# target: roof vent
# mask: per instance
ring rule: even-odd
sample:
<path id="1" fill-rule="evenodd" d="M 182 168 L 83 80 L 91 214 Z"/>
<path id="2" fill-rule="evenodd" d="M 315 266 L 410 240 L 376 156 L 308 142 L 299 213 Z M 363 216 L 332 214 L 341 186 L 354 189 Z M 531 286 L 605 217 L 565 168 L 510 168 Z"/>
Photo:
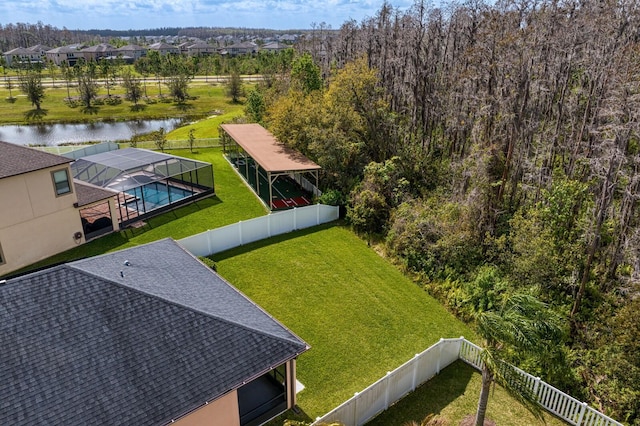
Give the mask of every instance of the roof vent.
<path id="1" fill-rule="evenodd" d="M 5 280 L 0 280 L 0 285 L 2 285 L 6 284 L 7 281 Z"/>
<path id="2" fill-rule="evenodd" d="M 124 273 L 121 269 L 120 274 L 120 275 L 123 279 L 124 277 Z"/>
<path id="3" fill-rule="evenodd" d="M 130 261 L 126 260 L 124 262 L 125 267 L 126 266 L 131 266 L 131 265 Z"/>

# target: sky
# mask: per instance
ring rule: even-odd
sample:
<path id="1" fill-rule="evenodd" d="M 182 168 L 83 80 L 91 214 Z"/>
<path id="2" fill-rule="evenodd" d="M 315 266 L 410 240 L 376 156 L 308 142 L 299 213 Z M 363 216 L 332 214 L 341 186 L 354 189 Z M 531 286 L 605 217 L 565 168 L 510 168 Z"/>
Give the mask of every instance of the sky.
<path id="1" fill-rule="evenodd" d="M 166 27 L 224 27 L 265 28 L 282 30 L 293 29 L 311 29 L 313 25 L 324 23 L 335 29 L 339 29 L 346 20 L 355 19 L 358 23 L 365 18 L 374 16 L 383 4 L 382 0 L 171 0 L 0 0 L 0 24 L 19 23 L 35 24 L 39 21 L 61 29 L 110 29 L 114 30 L 147 29 Z M 390 0 L 389 3 L 395 8 L 405 10 L 412 4 L 413 0 Z"/>

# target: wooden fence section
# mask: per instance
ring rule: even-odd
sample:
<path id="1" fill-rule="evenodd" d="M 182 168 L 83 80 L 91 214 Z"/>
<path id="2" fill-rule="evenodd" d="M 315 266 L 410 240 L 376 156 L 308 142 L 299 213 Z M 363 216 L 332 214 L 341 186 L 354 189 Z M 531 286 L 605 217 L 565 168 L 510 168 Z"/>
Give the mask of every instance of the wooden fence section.
<path id="1" fill-rule="evenodd" d="M 339 207 L 316 204 L 273 213 L 268 215 L 207 231 L 179 240 L 180 244 L 187 250 L 196 256 L 206 256 L 246 244 L 296 230 L 303 229 L 337 220 L 339 216 Z"/>
<path id="2" fill-rule="evenodd" d="M 328 413 L 316 420 L 312 425 L 318 425 L 322 423 L 340 422 L 347 426 L 361 426 L 412 391 L 458 359 L 463 360 L 478 370 L 482 368 L 481 353 L 483 349 L 461 337 L 454 339 L 442 339 L 395 370 L 391 372 Z M 613 425 L 622 426 L 622 424 L 595 410 L 587 405 L 562 392 L 541 380 L 513 366 L 519 374 L 524 375 L 527 384 L 537 397 L 542 407 L 570 424 L 578 426 L 608 426 Z"/>

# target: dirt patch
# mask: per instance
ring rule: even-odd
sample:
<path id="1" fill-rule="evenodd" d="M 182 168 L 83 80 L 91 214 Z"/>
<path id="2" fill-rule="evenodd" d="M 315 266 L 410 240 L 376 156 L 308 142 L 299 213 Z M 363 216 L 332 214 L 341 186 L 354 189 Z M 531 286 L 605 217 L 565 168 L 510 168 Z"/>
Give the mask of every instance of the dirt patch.
<path id="1" fill-rule="evenodd" d="M 474 426 L 475 422 L 475 414 L 469 414 L 460 422 L 460 426 Z M 483 424 L 485 426 L 496 426 L 496 425 L 495 421 L 485 418 L 485 420 Z"/>

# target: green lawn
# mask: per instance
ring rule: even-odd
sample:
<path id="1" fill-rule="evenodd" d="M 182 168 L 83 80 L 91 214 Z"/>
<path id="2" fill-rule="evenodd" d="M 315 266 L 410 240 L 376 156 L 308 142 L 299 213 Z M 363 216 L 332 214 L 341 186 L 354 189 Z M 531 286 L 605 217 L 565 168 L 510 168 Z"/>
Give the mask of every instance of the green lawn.
<path id="1" fill-rule="evenodd" d="M 266 209 L 246 186 L 223 157 L 220 148 L 199 149 L 192 154 L 187 150 L 176 150 L 169 153 L 211 163 L 213 165 L 216 196 L 202 200 L 150 219 L 146 220 L 147 226 L 139 229 L 129 229 L 102 237 L 88 243 L 46 259 L 18 272 L 82 258 L 137 245 L 168 237 L 179 239 L 208 230 L 267 214 Z"/>
<path id="2" fill-rule="evenodd" d="M 201 117 L 215 116 L 218 121 L 228 120 L 243 113 L 243 104 L 232 103 L 225 93 L 225 86 L 218 84 L 190 84 L 189 94 L 194 98 L 178 105 L 168 97 L 169 91 L 164 85 L 161 90 L 164 98 L 160 99 L 157 84 L 147 83 L 147 90 L 150 102 L 140 101 L 138 108 L 134 108 L 132 103 L 124 99 L 124 89 L 118 85 L 110 91 L 111 95 L 119 95 L 123 101 L 116 105 L 102 104 L 86 112 L 83 106 L 69 107 L 63 100 L 68 96 L 65 81 L 58 81 L 55 88 L 46 88 L 41 111 L 38 115 L 25 95 L 14 88 L 11 94 L 16 98 L 15 102 L 8 102 L 9 91 L 2 85 L 0 89 L 0 124 L 24 124 L 34 122 L 85 122 L 101 120 L 119 121 L 141 119 L 166 118 L 175 118 L 192 116 Z M 217 124 L 214 135 L 209 134 L 210 128 L 203 131 L 196 127 L 195 137 L 217 137 Z M 76 88 L 71 88 L 69 94 L 73 97 L 78 95 Z M 105 87 L 99 90 L 99 96 L 107 96 Z"/>
<path id="3" fill-rule="evenodd" d="M 380 414 L 366 425 L 369 426 L 400 426 L 412 421 L 421 422 L 428 414 L 434 414 L 445 421 L 442 425 L 457 426 L 464 417 L 475 412 L 480 392 L 481 382 L 481 374 L 467 364 L 461 361 L 457 361 L 445 369 L 438 375 L 408 395 L 388 410 Z M 488 405 L 487 418 L 495 421 L 498 426 L 514 426 L 543 424 L 521 405 L 515 401 L 500 387 L 494 387 L 491 393 Z M 554 426 L 567 425 L 563 422 L 547 413 L 544 418 L 547 425 Z"/>
<path id="4" fill-rule="evenodd" d="M 298 359 L 298 378 L 307 388 L 299 394 L 298 404 L 304 413 L 295 417 L 289 412 L 290 419 L 312 419 L 329 411 L 353 395 L 443 337 L 474 337 L 473 332 L 358 238 L 349 229 L 334 224 L 321 226 L 255 243 L 212 256 L 217 263 L 219 273 L 311 345 L 311 349 Z"/>

